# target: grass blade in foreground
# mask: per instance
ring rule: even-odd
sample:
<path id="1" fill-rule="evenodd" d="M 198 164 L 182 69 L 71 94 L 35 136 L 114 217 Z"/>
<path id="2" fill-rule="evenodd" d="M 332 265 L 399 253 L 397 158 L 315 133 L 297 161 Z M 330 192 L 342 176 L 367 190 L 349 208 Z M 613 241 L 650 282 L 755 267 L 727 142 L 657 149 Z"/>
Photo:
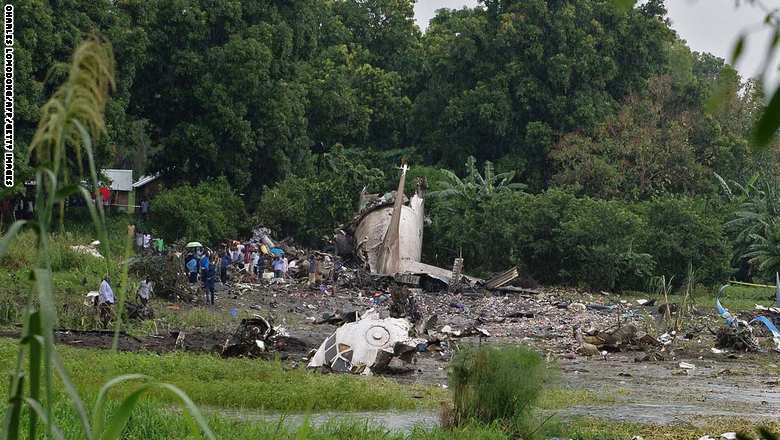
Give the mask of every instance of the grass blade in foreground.
<path id="1" fill-rule="evenodd" d="M 55 206 L 70 194 L 80 191 L 85 197 L 103 246 L 107 272 L 110 267 L 104 216 L 101 204 L 95 210 L 94 203 L 86 189 L 67 184 L 70 152 L 80 159 L 84 150 L 89 161 L 92 184 L 97 188 L 97 179 L 92 148 L 93 140 L 105 131 L 104 113 L 110 90 L 114 85 L 114 59 L 110 44 L 91 38 L 75 50 L 67 80 L 42 108 L 42 116 L 29 150 L 35 152 L 40 166 L 36 172 L 36 221 L 33 225 L 37 235 L 37 262 L 33 273 L 35 290 L 29 293 L 23 336 L 18 345 L 17 363 L 11 381 L 2 438 L 14 440 L 20 438 L 22 405 L 29 407 L 30 419 L 26 438 L 35 439 L 39 421 L 47 426 L 49 438 L 59 439 L 64 437 L 53 419 L 54 393 L 54 371 L 59 377 L 79 415 L 85 439 L 121 439 L 132 412 L 143 393 L 154 388 L 161 388 L 170 391 L 180 399 L 202 431 L 211 439 L 215 438 L 196 406 L 184 392 L 169 384 L 148 381 L 126 397 L 111 417 L 105 419 L 106 392 L 113 386 L 128 380 L 149 378 L 138 375 L 123 376 L 109 381 L 102 389 L 96 405 L 94 430 L 90 428 L 89 416 L 55 349 L 53 327 L 57 320 L 53 287 L 48 235 Z M 0 257 L 6 252 L 10 243 L 26 223 L 15 222 L 0 242 Z M 24 379 L 29 376 L 29 397 L 24 397 Z M 26 376 L 23 359 L 26 352 L 29 357 L 29 371 Z M 127 268 L 125 263 L 123 282 L 126 290 Z M 40 400 L 41 390 L 46 397 Z M 117 332 L 122 322 L 117 321 Z M 79 170 L 83 168 L 79 159 Z"/>

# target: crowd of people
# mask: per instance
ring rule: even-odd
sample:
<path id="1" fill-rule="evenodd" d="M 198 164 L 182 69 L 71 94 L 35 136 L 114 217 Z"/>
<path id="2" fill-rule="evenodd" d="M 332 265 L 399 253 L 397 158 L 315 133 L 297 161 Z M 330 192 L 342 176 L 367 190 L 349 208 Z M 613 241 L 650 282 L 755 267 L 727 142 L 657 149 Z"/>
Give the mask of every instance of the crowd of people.
<path id="1" fill-rule="evenodd" d="M 217 266 L 222 264 L 217 259 L 216 255 L 211 255 L 210 251 L 205 250 L 201 247 L 197 247 L 194 251 L 189 250 L 184 260 L 184 268 L 189 280 L 190 284 L 195 284 L 200 280 L 205 292 L 205 299 L 207 304 L 214 305 L 217 273 Z"/>
<path id="2" fill-rule="evenodd" d="M 215 252 L 201 246 L 188 248 L 183 261 L 184 269 L 190 284 L 199 283 L 203 291 L 206 304 L 215 305 L 217 280 L 223 285 L 228 285 L 230 281 L 229 268 L 233 267 L 236 273 L 241 274 L 254 282 L 266 277 L 276 279 L 286 279 L 290 277 L 290 268 L 295 274 L 304 269 L 308 276 L 307 285 L 311 287 L 318 286 L 322 281 L 322 267 L 323 257 L 314 253 L 302 261 L 294 258 L 291 262 L 280 248 L 269 249 L 256 244 L 231 241 L 224 245 L 221 251 Z M 114 317 L 114 307 L 115 299 L 108 275 L 102 279 L 99 289 L 99 294 L 95 299 L 95 306 L 100 320 L 105 327 Z M 161 238 L 154 238 L 147 232 L 136 228 L 134 245 L 139 253 L 152 253 L 161 254 L 165 253 L 165 244 Z M 148 304 L 153 292 L 153 284 L 146 275 L 140 282 L 136 292 L 136 300 L 144 307 Z M 338 262 L 329 273 L 335 283 L 338 273 Z"/>

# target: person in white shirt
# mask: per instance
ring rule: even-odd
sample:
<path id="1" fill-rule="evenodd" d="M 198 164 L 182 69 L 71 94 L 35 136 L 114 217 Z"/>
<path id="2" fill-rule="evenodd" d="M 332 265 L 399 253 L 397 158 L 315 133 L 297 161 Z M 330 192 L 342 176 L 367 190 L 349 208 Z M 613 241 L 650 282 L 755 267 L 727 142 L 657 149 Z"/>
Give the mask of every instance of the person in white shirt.
<path id="1" fill-rule="evenodd" d="M 147 279 L 149 277 L 145 277 L 141 280 L 137 294 L 140 301 L 143 305 L 147 305 L 153 291 L 153 283 Z"/>
<path id="2" fill-rule="evenodd" d="M 140 231 L 136 231 L 135 235 L 135 239 L 136 249 L 139 251 L 143 248 L 144 236 L 142 232 Z"/>
<path id="3" fill-rule="evenodd" d="M 260 276 L 259 270 L 260 271 L 259 265 L 260 257 L 258 252 L 253 250 L 252 254 L 251 259 L 252 270 L 255 276 Z"/>
<path id="4" fill-rule="evenodd" d="M 106 304 L 113 305 L 115 301 L 114 295 L 110 284 L 109 277 L 105 276 L 102 281 L 99 288 L 99 304 Z"/>
<path id="5" fill-rule="evenodd" d="M 114 317 L 113 309 L 113 305 L 115 301 L 114 294 L 112 290 L 108 276 L 105 276 L 102 281 L 99 288 L 98 303 L 97 301 L 98 316 L 101 323 L 104 328 L 108 326 Z"/>
<path id="6" fill-rule="evenodd" d="M 143 236 L 143 247 L 144 249 L 148 249 L 150 248 L 151 240 L 151 235 L 147 233 L 146 232 Z"/>

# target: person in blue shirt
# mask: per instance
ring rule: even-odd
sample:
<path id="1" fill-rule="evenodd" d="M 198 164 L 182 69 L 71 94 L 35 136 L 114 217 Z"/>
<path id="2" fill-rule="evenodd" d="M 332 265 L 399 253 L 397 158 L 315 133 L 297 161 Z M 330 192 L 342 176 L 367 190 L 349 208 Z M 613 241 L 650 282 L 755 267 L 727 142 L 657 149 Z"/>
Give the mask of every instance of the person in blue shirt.
<path id="1" fill-rule="evenodd" d="M 206 303 L 214 306 L 215 300 L 215 285 L 217 276 L 216 273 L 216 263 L 217 265 L 216 257 L 212 258 L 211 264 L 208 264 L 208 257 L 204 257 L 204 260 L 207 260 L 206 268 L 204 271 L 205 275 L 204 279 L 204 283 L 206 290 Z"/>
<path id="2" fill-rule="evenodd" d="M 190 253 L 185 261 L 185 265 L 188 275 L 188 279 L 191 284 L 197 282 L 198 266 L 198 262 L 197 258 Z"/>
<path id="3" fill-rule="evenodd" d="M 206 284 L 206 280 L 207 272 L 209 268 L 209 262 L 210 256 L 208 252 L 201 257 L 201 258 L 199 262 L 200 273 L 201 279 L 204 284 L 204 288 Z"/>

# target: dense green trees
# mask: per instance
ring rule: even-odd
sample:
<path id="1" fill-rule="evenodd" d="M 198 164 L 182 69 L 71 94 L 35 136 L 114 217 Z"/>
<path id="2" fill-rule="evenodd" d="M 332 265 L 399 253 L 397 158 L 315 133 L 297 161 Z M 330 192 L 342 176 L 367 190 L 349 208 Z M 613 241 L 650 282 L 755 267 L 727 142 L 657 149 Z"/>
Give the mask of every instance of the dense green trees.
<path id="1" fill-rule="evenodd" d="M 200 241 L 208 245 L 214 245 L 227 238 L 237 236 L 239 231 L 248 227 L 247 217 L 243 201 L 233 190 L 225 178 L 220 178 L 213 181 L 204 181 L 196 186 L 185 184 L 163 191 L 153 199 L 151 206 L 152 215 L 150 221 L 154 234 L 162 237 L 169 241 Z"/>
<path id="2" fill-rule="evenodd" d="M 757 156 L 749 150 L 749 133 L 762 106 L 761 84 L 744 80 L 720 58 L 691 51 L 668 26 L 662 0 L 649 0 L 630 10 L 615 8 L 611 0 L 483 0 L 478 7 L 439 11 L 424 34 L 414 23 L 412 0 L 304 0 L 300 1 L 176 0 L 163 2 L 87 0 L 34 1 L 17 1 L 17 148 L 22 161 L 43 99 L 64 72 L 57 66 L 87 34 L 100 33 L 113 43 L 117 62 L 117 87 L 107 110 L 107 134 L 96 148 L 99 166 L 133 167 L 138 174 L 159 171 L 170 189 L 187 182 L 184 192 L 197 195 L 198 183 L 219 180 L 242 197 L 257 219 L 306 243 L 317 243 L 340 222 L 350 218 L 357 192 L 366 185 L 380 191 L 392 187 L 400 160 L 410 161 L 413 175 L 427 175 L 432 192 L 442 191 L 428 203 L 432 224 L 426 234 L 426 255 L 434 262 L 447 265 L 461 252 L 475 271 L 490 271 L 517 262 L 540 281 L 584 283 L 609 287 L 636 286 L 647 274 L 682 275 L 690 262 L 704 281 L 713 282 L 729 273 L 722 257 L 734 248 L 734 264 L 772 254 L 747 234 L 725 233 L 720 225 L 739 204 L 722 198 L 714 174 L 742 183 L 761 169 L 777 166 L 774 155 Z M 508 186 L 523 184 L 523 194 Z M 665 241 L 652 249 L 648 242 Z"/>
<path id="3" fill-rule="evenodd" d="M 290 176 L 274 187 L 265 191 L 257 209 L 257 220 L 285 236 L 294 236 L 305 243 L 322 245 L 333 233 L 335 227 L 345 223 L 352 218 L 357 208 L 357 198 L 362 190 L 373 191 L 383 191 L 382 184 L 384 176 L 381 170 L 350 161 L 341 146 L 336 146 L 333 151 L 326 153 L 317 165 L 317 176 Z"/>
<path id="4" fill-rule="evenodd" d="M 502 159 L 499 169 L 516 171 L 535 188 L 543 187 L 548 177 L 547 152 L 558 135 L 574 130 L 588 130 L 612 112 L 622 98 L 645 84 L 648 77 L 659 72 L 665 64 L 666 47 L 674 38 L 662 19 L 664 11 L 661 1 L 653 1 L 627 13 L 616 10 L 609 1 L 577 0 L 556 2 L 534 1 L 485 1 L 485 8 L 441 12 L 432 22 L 423 39 L 425 49 L 426 85 L 415 100 L 415 141 L 435 161 L 440 161 L 452 167 L 460 166 L 470 154 L 480 161 Z"/>
<path id="5" fill-rule="evenodd" d="M 480 162 L 495 160 L 499 171 L 514 171 L 537 190 L 545 185 L 550 174 L 546 155 L 558 136 L 573 130 L 589 130 L 612 112 L 625 96 L 644 86 L 648 77 L 663 70 L 673 35 L 662 19 L 665 10 L 657 0 L 627 13 L 614 8 L 608 0 L 530 1 L 486 1 L 480 8 L 440 12 L 424 35 L 415 24 L 412 0 L 309 0 L 296 2 L 220 0 L 89 2 L 77 0 L 46 2 L 20 1 L 19 77 L 22 143 L 28 138 L 46 87 L 46 75 L 55 62 L 64 60 L 77 40 L 93 32 L 105 35 L 115 46 L 119 75 L 117 91 L 108 112 L 108 136 L 101 159 L 114 166 L 135 166 L 140 171 L 161 171 L 171 182 L 183 179 L 192 183 L 223 175 L 238 190 L 257 200 L 263 187 L 288 175 L 313 171 L 311 145 L 385 149 L 414 146 L 427 162 L 460 167 L 471 154 Z"/>

